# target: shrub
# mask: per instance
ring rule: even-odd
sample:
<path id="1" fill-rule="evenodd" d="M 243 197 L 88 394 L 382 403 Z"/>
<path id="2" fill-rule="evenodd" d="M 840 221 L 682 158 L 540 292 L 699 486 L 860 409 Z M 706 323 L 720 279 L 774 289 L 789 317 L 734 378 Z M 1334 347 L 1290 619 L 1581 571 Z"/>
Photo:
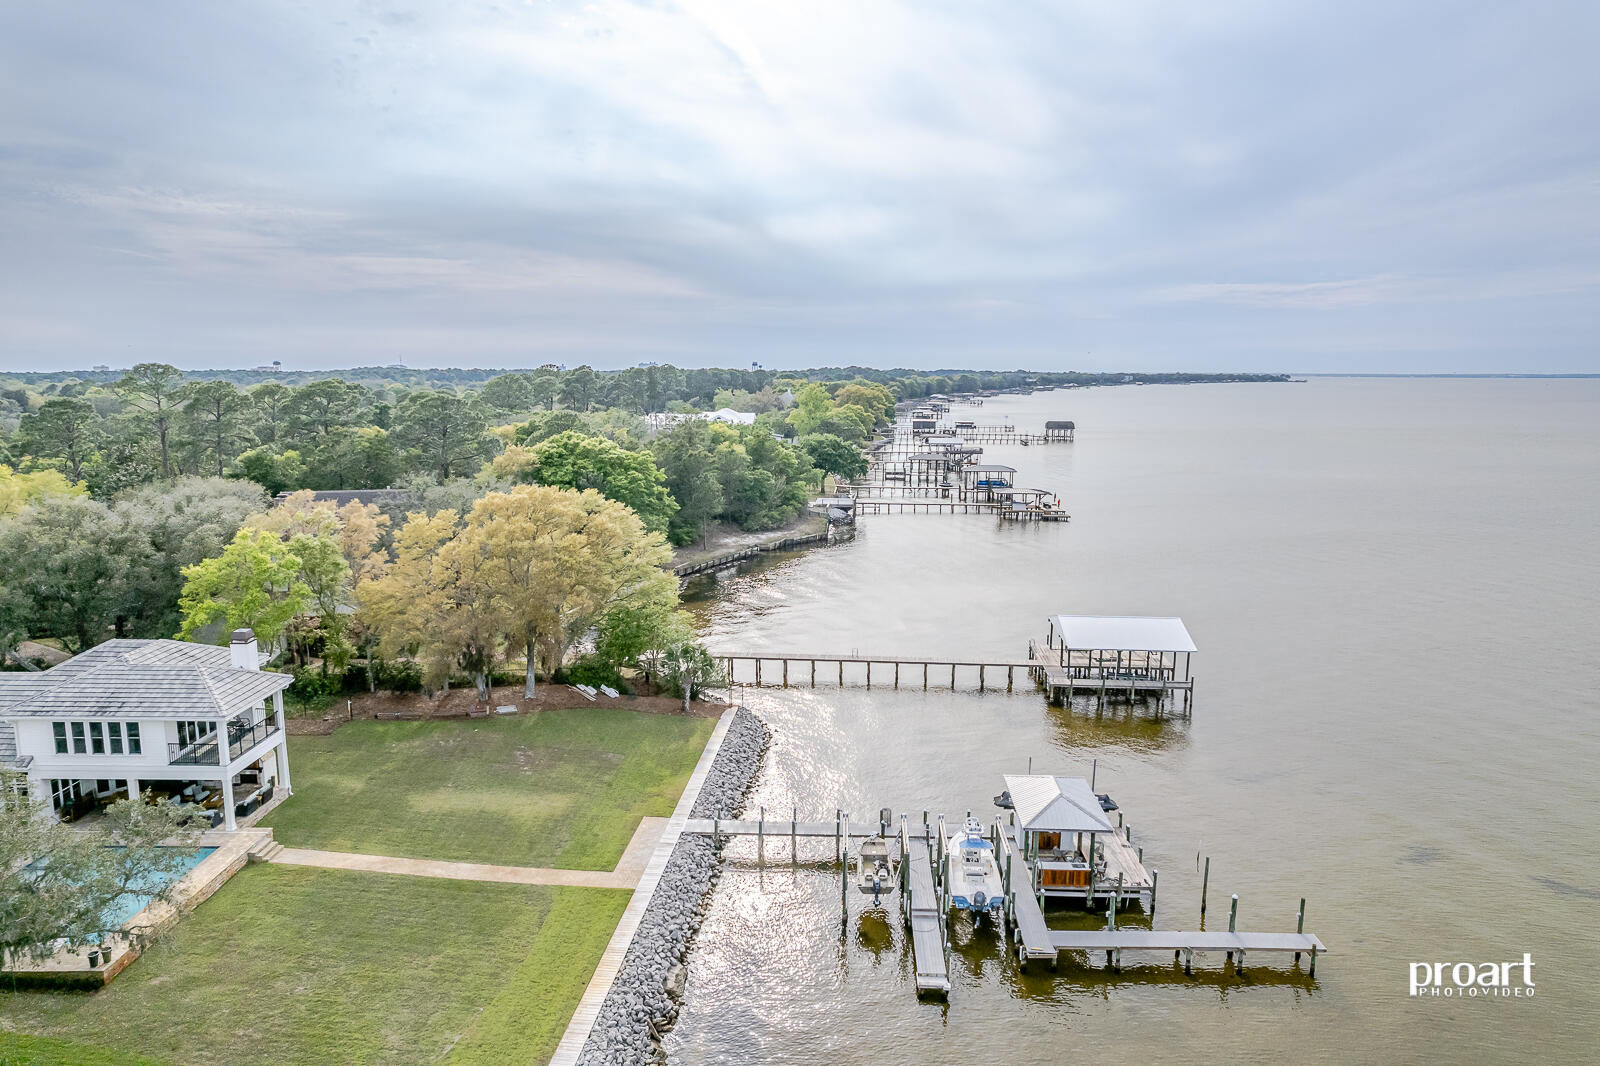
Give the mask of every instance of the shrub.
<path id="1" fill-rule="evenodd" d="M 310 707 L 322 707 L 328 705 L 340 691 L 343 685 L 343 675 L 325 674 L 317 669 L 305 668 L 294 671 L 294 681 L 286 691 L 287 698 L 294 703 Z"/>
<path id="2" fill-rule="evenodd" d="M 561 672 L 565 677 L 566 683 L 575 685 L 580 684 L 596 687 L 607 685 L 622 691 L 628 691 L 615 665 L 591 654 L 580 658 L 564 668 Z"/>

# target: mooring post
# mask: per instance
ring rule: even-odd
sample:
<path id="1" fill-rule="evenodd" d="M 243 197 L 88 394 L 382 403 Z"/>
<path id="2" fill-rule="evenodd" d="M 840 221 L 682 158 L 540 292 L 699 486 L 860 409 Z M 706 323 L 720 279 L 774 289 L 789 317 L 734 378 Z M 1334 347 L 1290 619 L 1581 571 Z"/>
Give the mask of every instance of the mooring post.
<path id="1" fill-rule="evenodd" d="M 981 664 L 979 666 L 979 672 L 980 692 L 985 691 L 985 666 Z"/>
<path id="2" fill-rule="evenodd" d="M 757 688 L 761 686 L 761 659 L 758 657 L 755 661 L 754 672 L 754 682 Z"/>
<path id="3" fill-rule="evenodd" d="M 899 680 L 900 664 L 898 661 L 893 664 L 894 668 L 893 686 L 897 691 Z"/>
<path id="4" fill-rule="evenodd" d="M 1158 869 L 1153 868 L 1152 871 L 1150 893 L 1150 917 L 1152 922 L 1154 921 L 1156 901 L 1156 897 L 1159 874 Z"/>
<path id="5" fill-rule="evenodd" d="M 1209 876 L 1209 855 L 1205 859 L 1200 906 L 1200 913 L 1202 928 L 1206 911 L 1208 882 Z"/>
<path id="6" fill-rule="evenodd" d="M 1303 934 L 1306 900 L 1302 897 L 1300 901 L 1297 923 L 1297 934 Z M 1294 962 L 1298 963 L 1300 960 L 1301 953 L 1297 950 L 1294 954 Z"/>
<path id="7" fill-rule="evenodd" d="M 842 809 L 836 808 L 836 861 L 842 861 L 843 816 Z"/>
<path id="8" fill-rule="evenodd" d="M 1011 692 L 1013 688 L 1014 666 L 1007 666 L 1007 691 Z"/>
<path id="9" fill-rule="evenodd" d="M 954 692 L 956 685 L 956 666 L 953 662 L 951 665 L 951 688 Z"/>
<path id="10" fill-rule="evenodd" d="M 715 814 L 713 820 L 713 831 L 714 847 L 720 848 L 720 842 L 719 819 Z"/>
<path id="11" fill-rule="evenodd" d="M 797 863 L 797 805 L 792 807 L 791 828 L 791 864 Z"/>
<path id="12" fill-rule="evenodd" d="M 814 659 L 810 661 L 810 686 L 814 689 L 816 686 L 816 662 Z"/>
<path id="13" fill-rule="evenodd" d="M 871 662 L 870 660 L 866 662 L 866 686 L 869 690 L 871 686 Z"/>
<path id="14" fill-rule="evenodd" d="M 757 828 L 758 844 L 758 865 L 764 864 L 764 806 L 758 807 L 758 824 Z"/>
<path id="15" fill-rule="evenodd" d="M 841 688 L 843 685 L 843 661 L 842 659 L 838 661 L 838 683 Z"/>
<path id="16" fill-rule="evenodd" d="M 923 688 L 925 691 L 928 687 L 928 663 L 924 662 L 923 665 Z"/>
<path id="17" fill-rule="evenodd" d="M 1230 908 L 1229 927 L 1228 931 L 1231 935 L 1235 931 L 1238 902 L 1238 894 L 1233 894 Z M 1226 954 L 1226 962 L 1231 963 L 1234 958 L 1234 952 L 1230 950 Z"/>
<path id="18" fill-rule="evenodd" d="M 786 658 L 782 660 L 782 687 L 787 688 L 788 686 L 788 659 Z"/>

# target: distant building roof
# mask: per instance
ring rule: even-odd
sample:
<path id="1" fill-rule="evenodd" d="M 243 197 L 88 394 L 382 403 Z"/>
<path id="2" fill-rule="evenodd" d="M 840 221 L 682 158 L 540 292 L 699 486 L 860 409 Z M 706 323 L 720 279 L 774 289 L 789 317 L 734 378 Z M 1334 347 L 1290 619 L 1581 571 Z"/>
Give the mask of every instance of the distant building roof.
<path id="1" fill-rule="evenodd" d="M 755 422 L 756 414 L 749 412 L 741 412 L 726 408 L 708 412 L 704 412 L 699 416 L 706 421 L 721 421 L 727 423 L 741 425 L 751 425 Z"/>
<path id="2" fill-rule="evenodd" d="M 1180 618 L 1173 617 L 1055 616 L 1051 621 L 1056 635 L 1069 649 L 1088 650 L 1192 652 L 1198 650 Z"/>
<path id="3" fill-rule="evenodd" d="M 1024 830 L 1068 833 L 1111 832 L 1113 827 L 1100 805 L 1088 781 L 1083 779 L 1042 775 L 1005 775 L 1004 780 L 1011 797 L 1018 822 Z"/>
<path id="4" fill-rule="evenodd" d="M 0 674 L 0 717 L 101 716 L 133 716 L 176 719 L 230 716 L 290 686 L 292 675 L 233 667 L 230 648 L 171 640 L 114 639 L 90 649 L 43 672 Z"/>

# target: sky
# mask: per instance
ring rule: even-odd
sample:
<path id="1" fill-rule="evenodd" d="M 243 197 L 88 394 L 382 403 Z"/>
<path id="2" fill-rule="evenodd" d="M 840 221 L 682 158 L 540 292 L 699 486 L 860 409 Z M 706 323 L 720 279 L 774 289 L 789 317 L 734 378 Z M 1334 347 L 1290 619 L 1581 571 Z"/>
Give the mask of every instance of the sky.
<path id="1" fill-rule="evenodd" d="M 0 370 L 47 370 L 157 360 L 195 369 L 281 362 L 285 367 L 590 365 L 1012 367 L 1035 369 L 1356 372 L 1596 372 L 1600 331 L 1600 6 L 1588 0 L 1513 4 L 1408 2 L 1005 3 L 510 2 L 76 2 L 0 8 Z"/>

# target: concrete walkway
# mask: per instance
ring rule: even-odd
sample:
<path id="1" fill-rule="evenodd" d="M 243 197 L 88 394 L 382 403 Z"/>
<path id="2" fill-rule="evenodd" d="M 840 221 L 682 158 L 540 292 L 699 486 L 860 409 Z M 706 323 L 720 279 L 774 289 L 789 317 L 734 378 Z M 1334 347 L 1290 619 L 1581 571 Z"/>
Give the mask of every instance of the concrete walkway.
<path id="1" fill-rule="evenodd" d="M 666 817 L 644 817 L 614 870 L 610 872 L 496 865 L 371 855 L 285 847 L 272 856 L 271 862 L 304 866 L 463 880 L 571 887 L 634 889 L 638 884 L 651 857 L 669 822 Z"/>

